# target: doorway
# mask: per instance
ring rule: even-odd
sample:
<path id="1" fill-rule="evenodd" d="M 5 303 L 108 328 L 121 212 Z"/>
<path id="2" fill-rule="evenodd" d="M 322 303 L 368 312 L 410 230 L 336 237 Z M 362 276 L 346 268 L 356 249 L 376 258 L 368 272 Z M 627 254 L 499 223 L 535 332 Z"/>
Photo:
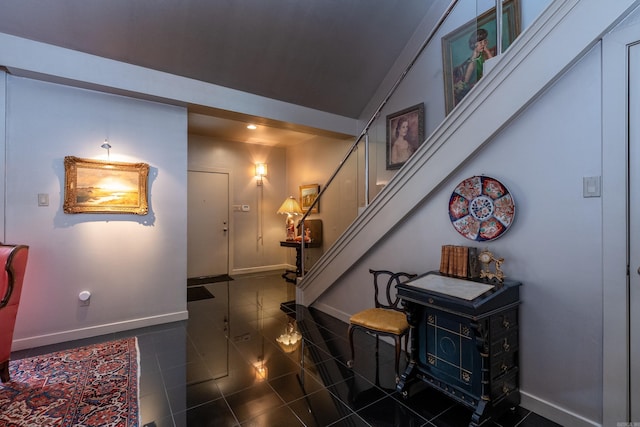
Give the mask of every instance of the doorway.
<path id="1" fill-rule="evenodd" d="M 634 12 L 602 39 L 603 146 L 602 152 L 603 272 L 603 426 L 640 422 L 640 190 L 640 63 L 640 12 Z"/>
<path id="2" fill-rule="evenodd" d="M 188 172 L 187 241 L 187 278 L 195 278 L 228 275 L 229 269 L 229 174 L 221 172 L 201 171 L 190 171 Z"/>
<path id="3" fill-rule="evenodd" d="M 628 47 L 629 76 L 628 87 L 628 105 L 629 163 L 629 255 L 630 262 L 629 295 L 629 349 L 630 371 L 629 375 L 630 383 L 630 421 L 635 422 L 640 422 L 640 73 L 640 44 L 636 42 Z"/>

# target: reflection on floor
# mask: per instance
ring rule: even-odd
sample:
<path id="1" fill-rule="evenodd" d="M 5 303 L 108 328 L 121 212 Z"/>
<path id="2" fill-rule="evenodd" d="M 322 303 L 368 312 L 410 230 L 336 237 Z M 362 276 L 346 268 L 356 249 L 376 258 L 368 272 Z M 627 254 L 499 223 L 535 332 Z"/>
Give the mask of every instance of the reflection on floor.
<path id="1" fill-rule="evenodd" d="M 277 274 L 236 277 L 234 281 L 205 285 L 215 298 L 188 302 L 190 320 L 13 353 L 14 359 L 131 335 L 138 335 L 141 363 L 141 384 L 140 391 L 141 427 L 247 426 L 282 427 L 305 426 L 467 426 L 472 412 L 427 389 L 405 400 L 394 392 L 393 347 L 382 342 L 376 370 L 375 339 L 365 334 L 356 334 L 356 359 L 353 371 L 345 367 L 349 354 L 346 324 L 316 310 L 294 305 L 297 326 L 305 339 L 298 341 L 280 339 L 291 327 L 291 317 L 281 307 L 281 303 L 295 299 L 295 289 Z M 490 425 L 495 426 L 549 427 L 558 425 L 522 408 L 517 408 Z"/>

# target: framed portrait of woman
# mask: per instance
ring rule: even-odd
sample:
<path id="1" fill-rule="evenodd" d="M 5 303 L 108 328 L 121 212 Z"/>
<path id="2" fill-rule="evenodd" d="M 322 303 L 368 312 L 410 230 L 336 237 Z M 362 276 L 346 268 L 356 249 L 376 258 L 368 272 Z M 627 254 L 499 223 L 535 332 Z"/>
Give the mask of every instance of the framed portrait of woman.
<path id="1" fill-rule="evenodd" d="M 451 111 L 466 95 L 481 78 L 483 74 L 484 62 L 497 54 L 496 8 L 495 7 L 459 27 L 442 38 L 443 70 L 445 98 L 445 112 L 447 116 Z M 520 32 L 520 9 L 519 0 L 508 0 L 503 2 L 502 17 L 502 52 L 507 49 Z"/>
<path id="2" fill-rule="evenodd" d="M 386 149 L 386 170 L 399 169 L 411 156 L 424 141 L 424 103 L 421 103 L 387 116 Z"/>

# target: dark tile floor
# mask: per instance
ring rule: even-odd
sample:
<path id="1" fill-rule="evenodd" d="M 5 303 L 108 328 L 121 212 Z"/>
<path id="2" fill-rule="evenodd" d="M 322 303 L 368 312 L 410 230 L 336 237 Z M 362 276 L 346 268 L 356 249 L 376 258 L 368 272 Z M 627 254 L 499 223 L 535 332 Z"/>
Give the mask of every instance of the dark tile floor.
<path id="1" fill-rule="evenodd" d="M 282 309 L 281 303 L 295 299 L 295 289 L 277 274 L 236 277 L 233 281 L 205 285 L 214 297 L 188 303 L 189 320 L 17 352 L 12 355 L 13 359 L 134 335 L 138 337 L 141 366 L 140 391 L 141 426 L 148 427 L 243 426 L 285 427 L 304 426 L 396 426 L 455 427 L 468 425 L 471 411 L 454 403 L 428 387 L 405 400 L 394 391 L 393 348 L 382 342 L 376 364 L 374 338 L 362 333 L 356 333 L 356 357 L 353 371 L 346 367 L 349 353 L 346 324 L 316 310 L 295 306 L 295 314 Z M 486 423 L 492 426 L 552 427 L 558 425 L 527 410 L 519 407 L 494 422 Z M 304 339 L 288 347 L 275 341 L 283 334 L 294 316 Z"/>

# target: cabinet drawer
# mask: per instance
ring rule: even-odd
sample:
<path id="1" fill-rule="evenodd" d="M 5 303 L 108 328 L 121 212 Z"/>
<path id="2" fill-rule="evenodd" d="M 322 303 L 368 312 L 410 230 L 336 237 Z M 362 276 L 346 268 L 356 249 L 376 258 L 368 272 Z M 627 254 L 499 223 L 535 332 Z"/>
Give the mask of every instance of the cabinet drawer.
<path id="1" fill-rule="evenodd" d="M 491 366 L 490 376 L 492 379 L 498 377 L 507 373 L 513 369 L 513 368 L 518 366 L 518 352 L 513 351 L 503 353 L 500 357 L 492 357 Z"/>
<path id="2" fill-rule="evenodd" d="M 508 334 L 499 337 L 494 340 L 491 344 L 491 356 L 494 357 L 499 358 L 503 357 L 503 355 L 511 353 L 517 353 L 519 347 L 518 344 L 518 329 L 510 331 Z"/>
<path id="3" fill-rule="evenodd" d="M 502 397 L 518 390 L 518 376 L 517 370 L 510 374 L 502 377 L 493 381 L 491 385 L 491 397 L 494 401 Z"/>
<path id="4" fill-rule="evenodd" d="M 490 326 L 493 333 L 498 334 L 509 331 L 513 329 L 517 329 L 518 325 L 518 309 L 514 309 L 498 314 L 491 317 L 491 324 Z"/>

